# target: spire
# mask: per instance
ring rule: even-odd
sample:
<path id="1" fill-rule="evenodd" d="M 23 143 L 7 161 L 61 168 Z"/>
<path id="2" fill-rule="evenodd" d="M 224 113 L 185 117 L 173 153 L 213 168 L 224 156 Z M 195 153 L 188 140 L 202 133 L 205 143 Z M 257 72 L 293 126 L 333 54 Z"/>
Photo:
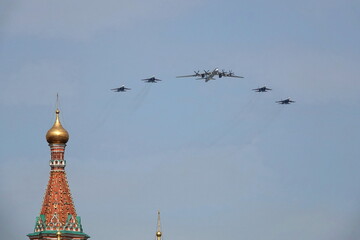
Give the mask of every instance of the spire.
<path id="1" fill-rule="evenodd" d="M 156 240 L 161 240 L 162 235 L 161 228 L 160 213 L 160 211 L 158 211 L 157 227 L 156 236 Z"/>
<path id="2" fill-rule="evenodd" d="M 59 96 L 57 92 L 56 106 L 57 111 L 59 107 Z"/>
<path id="3" fill-rule="evenodd" d="M 33 233 L 28 234 L 28 237 L 32 240 L 58 240 L 62 239 L 73 240 L 85 240 L 90 237 L 83 232 L 80 216 L 77 216 L 67 179 L 65 170 L 66 162 L 64 155 L 66 144 L 69 138 L 68 132 L 61 125 L 59 118 L 60 109 L 56 108 L 56 119 L 52 128 L 47 132 L 46 137 L 49 144 L 51 153 L 50 164 L 50 175 L 40 214 L 36 219 L 35 229 Z"/>

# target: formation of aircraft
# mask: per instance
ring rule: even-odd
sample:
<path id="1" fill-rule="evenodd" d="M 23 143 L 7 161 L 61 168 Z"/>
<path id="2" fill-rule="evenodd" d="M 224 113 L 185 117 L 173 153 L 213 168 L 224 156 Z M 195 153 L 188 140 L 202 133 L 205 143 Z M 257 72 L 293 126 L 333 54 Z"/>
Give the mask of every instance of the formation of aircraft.
<path id="1" fill-rule="evenodd" d="M 141 80 L 146 82 L 150 83 L 155 83 L 159 81 L 163 81 L 159 79 L 158 79 L 153 76 L 153 77 L 148 78 L 144 79 Z"/>
<path id="2" fill-rule="evenodd" d="M 265 85 L 264 87 L 256 88 L 257 89 L 252 89 L 253 91 L 258 92 L 265 92 L 273 90 L 269 88 L 268 89 Z"/>
<path id="3" fill-rule="evenodd" d="M 197 80 L 205 80 L 205 82 L 207 82 L 211 80 L 215 80 L 215 77 L 218 76 L 218 78 L 226 77 L 239 78 L 243 78 L 242 76 L 238 76 L 234 74 L 231 70 L 227 72 L 228 71 L 222 70 L 221 71 L 217 68 L 213 69 L 215 70 L 209 71 L 204 70 L 204 72 L 196 71 L 194 71 L 194 74 L 190 75 L 177 76 L 176 78 L 197 77 L 196 81 Z M 153 77 L 142 79 L 141 80 L 148 83 L 156 83 L 159 81 L 163 81 L 154 77 L 153 75 Z M 265 86 L 257 88 L 251 90 L 257 92 L 267 92 L 272 90 L 272 89 Z M 112 89 L 111 90 L 115 92 L 126 92 L 127 90 L 131 90 L 130 88 L 126 88 L 123 84 L 121 87 Z M 281 104 L 288 104 L 295 103 L 295 101 L 294 101 L 289 98 L 275 102 Z"/>
<path id="4" fill-rule="evenodd" d="M 278 101 L 276 101 L 276 103 L 281 104 L 288 104 L 296 102 L 294 101 L 289 98 L 286 99 Z"/>
<path id="5" fill-rule="evenodd" d="M 266 87 L 266 86 L 262 86 L 264 87 L 261 87 L 253 89 L 252 90 L 256 92 L 265 92 L 273 90 L 269 88 Z M 281 104 L 288 104 L 295 103 L 295 101 L 294 101 L 289 98 L 286 99 L 278 101 L 276 101 L 276 103 Z"/>
<path id="6" fill-rule="evenodd" d="M 111 90 L 115 92 L 126 92 L 128 90 L 132 90 L 130 88 L 126 88 L 123 84 L 121 87 L 112 89 Z"/>
<path id="7" fill-rule="evenodd" d="M 206 71 L 205 69 L 203 73 L 200 73 L 200 71 L 194 71 L 194 74 L 191 75 L 177 76 L 177 78 L 194 77 L 198 77 L 197 80 L 205 80 L 205 82 L 208 82 L 210 80 L 215 80 L 215 78 L 213 77 L 217 76 L 220 78 L 224 77 L 243 78 L 242 76 L 238 76 L 234 74 L 231 70 L 228 72 L 224 71 L 226 70 L 219 71 L 219 69 L 217 68 L 212 71 Z"/>

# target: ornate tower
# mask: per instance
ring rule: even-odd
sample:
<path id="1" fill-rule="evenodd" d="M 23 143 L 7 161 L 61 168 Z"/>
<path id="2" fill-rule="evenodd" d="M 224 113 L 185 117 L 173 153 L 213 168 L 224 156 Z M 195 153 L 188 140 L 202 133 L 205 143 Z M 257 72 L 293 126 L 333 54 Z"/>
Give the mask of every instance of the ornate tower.
<path id="1" fill-rule="evenodd" d="M 85 240 L 89 238 L 89 236 L 83 232 L 80 218 L 76 213 L 65 171 L 66 161 L 64 158 L 65 147 L 69 139 L 69 134 L 62 126 L 59 119 L 59 115 L 60 111 L 57 108 L 55 122 L 51 129 L 49 129 L 46 135 L 46 139 L 49 144 L 51 153 L 50 168 L 50 176 L 43 202 L 40 214 L 36 219 L 34 232 L 27 235 L 31 240 L 56 240 L 60 239 L 69 240 Z"/>
<path id="2" fill-rule="evenodd" d="M 158 211 L 158 216 L 157 225 L 156 236 L 156 240 L 162 240 L 161 224 L 160 219 L 160 211 Z"/>

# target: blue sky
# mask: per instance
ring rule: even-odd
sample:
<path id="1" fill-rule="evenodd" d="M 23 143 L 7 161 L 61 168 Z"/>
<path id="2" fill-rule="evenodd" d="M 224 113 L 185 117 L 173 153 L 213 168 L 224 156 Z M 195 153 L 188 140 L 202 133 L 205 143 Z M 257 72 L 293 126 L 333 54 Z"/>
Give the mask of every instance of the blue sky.
<path id="1" fill-rule="evenodd" d="M 50 154 L 45 137 L 55 118 L 56 92 L 60 95 L 61 121 L 70 134 L 66 154 L 68 179 L 78 215 L 82 217 L 84 231 L 94 239 L 124 238 L 131 239 L 152 239 L 155 235 L 157 209 L 161 210 L 164 240 L 236 238 L 254 240 L 265 239 L 354 240 L 359 238 L 360 200 L 359 168 L 360 116 L 360 31 L 358 25 L 360 18 L 360 3 L 356 1 L 260 1 L 177 1 L 100 1 L 2 1 L 0 12 L 0 160 L 0 197 L 2 235 L 7 239 L 20 239 L 33 230 L 35 218 L 39 213 L 49 174 L 48 162 Z M 191 74 L 195 70 L 210 70 L 216 68 L 234 71 L 245 79 L 224 78 L 206 83 L 192 79 L 176 79 L 177 75 Z M 287 106 L 276 105 L 275 100 L 292 97 L 297 103 Z M 154 75 L 164 81 L 155 84 L 146 84 L 139 80 Z M 124 84 L 133 89 L 125 93 L 114 93 L 109 90 Z M 274 90 L 262 95 L 250 90 L 265 85 Z"/>

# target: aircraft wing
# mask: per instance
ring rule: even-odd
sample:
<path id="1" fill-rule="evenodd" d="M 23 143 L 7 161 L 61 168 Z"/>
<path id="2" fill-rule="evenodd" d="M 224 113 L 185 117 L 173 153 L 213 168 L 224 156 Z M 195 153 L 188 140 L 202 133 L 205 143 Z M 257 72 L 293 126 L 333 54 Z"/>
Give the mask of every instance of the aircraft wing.
<path id="1" fill-rule="evenodd" d="M 163 80 L 157 79 L 155 77 L 155 81 L 161 81 Z"/>
<path id="2" fill-rule="evenodd" d="M 240 78 L 245 78 L 241 76 L 231 75 L 233 76 L 225 76 L 227 77 Z"/>
<path id="3" fill-rule="evenodd" d="M 200 75 L 196 75 L 195 74 L 191 75 L 178 76 L 175 78 L 179 78 L 192 77 L 196 77 Z"/>

